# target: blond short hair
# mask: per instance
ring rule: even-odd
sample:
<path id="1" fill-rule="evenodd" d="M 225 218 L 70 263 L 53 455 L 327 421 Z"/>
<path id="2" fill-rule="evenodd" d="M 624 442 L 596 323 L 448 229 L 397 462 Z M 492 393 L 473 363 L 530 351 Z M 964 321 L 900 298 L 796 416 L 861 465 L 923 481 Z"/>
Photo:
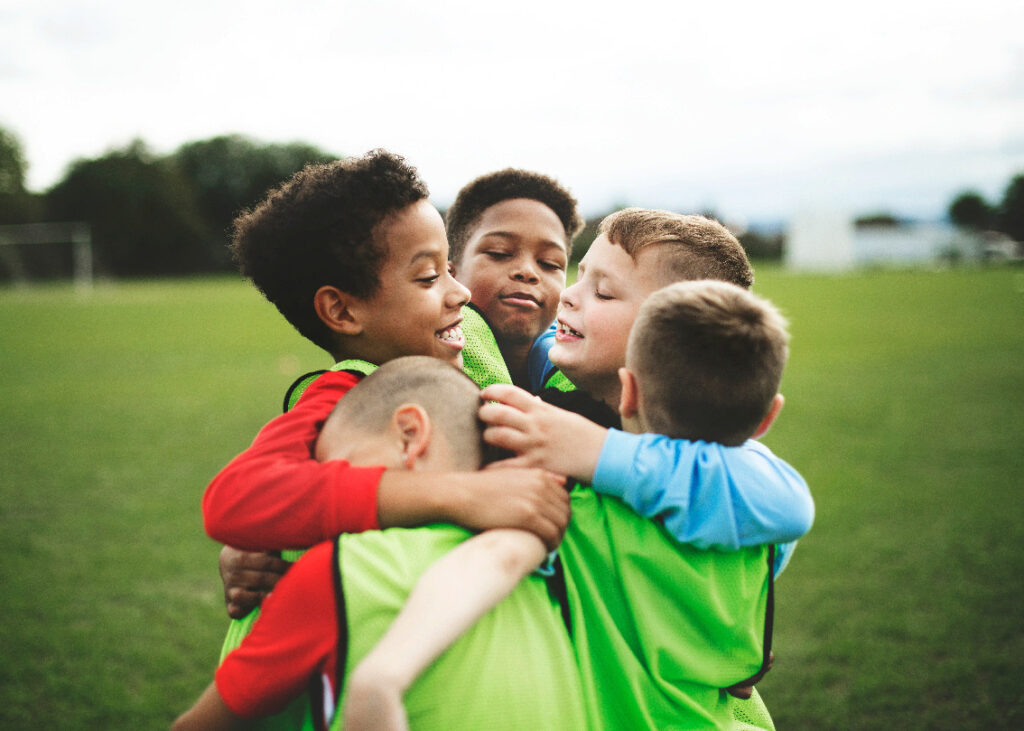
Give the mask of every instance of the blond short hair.
<path id="1" fill-rule="evenodd" d="M 343 426 L 347 434 L 353 430 L 376 435 L 386 429 L 395 411 L 404 404 L 416 404 L 422 407 L 431 419 L 435 433 L 439 431 L 449 443 L 456 470 L 474 470 L 480 468 L 483 458 L 482 425 L 477 416 L 480 389 L 469 377 L 453 366 L 438 359 L 425 356 L 406 356 L 389 361 L 365 378 L 340 400 L 324 425 L 321 436 L 329 438 Z"/>
<path id="2" fill-rule="evenodd" d="M 788 352 L 787 322 L 772 304 L 735 285 L 724 282 L 707 280 L 675 283 L 652 294 L 641 307 L 629 339 L 625 364 L 636 376 L 641 397 L 641 422 L 646 430 L 672 437 L 739 445 L 752 435 L 768 412 L 779 387 Z"/>
<path id="3" fill-rule="evenodd" d="M 748 258 L 740 242 L 727 228 L 717 221 L 700 215 L 685 215 L 662 210 L 635 208 L 626 208 L 605 217 L 599 225 L 598 234 L 607 236 L 610 242 L 621 247 L 635 260 L 641 250 L 651 246 L 658 246 L 659 266 L 663 284 L 686 280 L 711 279 L 726 281 L 747 289 L 753 285 L 753 271 Z"/>

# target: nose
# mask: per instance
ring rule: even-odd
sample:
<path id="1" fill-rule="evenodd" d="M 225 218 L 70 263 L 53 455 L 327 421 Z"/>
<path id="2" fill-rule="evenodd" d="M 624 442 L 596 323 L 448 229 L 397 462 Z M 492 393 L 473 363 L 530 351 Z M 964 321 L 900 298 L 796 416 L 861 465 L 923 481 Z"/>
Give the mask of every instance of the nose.
<path id="1" fill-rule="evenodd" d="M 516 281 L 521 281 L 531 283 L 535 283 L 540 280 L 535 265 L 531 256 L 519 256 L 514 260 L 510 275 Z"/>
<path id="2" fill-rule="evenodd" d="M 449 288 L 445 296 L 445 304 L 452 309 L 459 309 L 470 301 L 471 292 L 465 286 L 448 274 L 447 277 L 449 281 Z"/>
<path id="3" fill-rule="evenodd" d="M 577 305 L 576 294 L 579 286 L 579 282 L 576 282 L 563 290 L 559 298 L 559 306 L 568 309 L 574 309 Z"/>

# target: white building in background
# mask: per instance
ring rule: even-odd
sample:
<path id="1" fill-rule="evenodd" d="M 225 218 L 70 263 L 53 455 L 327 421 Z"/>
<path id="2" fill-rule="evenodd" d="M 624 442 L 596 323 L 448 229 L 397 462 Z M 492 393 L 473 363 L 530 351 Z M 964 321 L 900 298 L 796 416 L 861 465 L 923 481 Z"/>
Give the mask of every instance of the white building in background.
<path id="1" fill-rule="evenodd" d="M 946 223 L 901 223 L 890 225 L 855 225 L 852 216 L 836 211 L 810 210 L 798 214 L 791 219 L 784 246 L 784 258 L 787 268 L 815 271 L 845 271 L 860 267 L 879 266 L 905 266 L 924 265 L 950 259 L 975 260 L 988 257 L 1013 258 L 1020 254 L 1018 245 L 1000 234 L 968 232 Z"/>

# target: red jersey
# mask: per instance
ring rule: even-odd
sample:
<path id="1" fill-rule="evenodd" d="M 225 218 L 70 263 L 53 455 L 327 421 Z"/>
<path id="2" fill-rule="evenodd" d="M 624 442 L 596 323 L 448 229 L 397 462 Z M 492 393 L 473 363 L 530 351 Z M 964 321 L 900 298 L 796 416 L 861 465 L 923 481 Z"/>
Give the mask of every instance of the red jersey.
<path id="1" fill-rule="evenodd" d="M 311 383 L 293 409 L 271 421 L 259 433 L 250 447 L 235 458 L 209 484 L 203 498 L 204 525 L 209 536 L 215 540 L 238 548 L 254 550 L 304 549 L 343 533 L 379 528 L 377 512 L 377 492 L 384 467 L 356 467 L 343 460 L 319 462 L 314 458 L 314 447 L 321 428 L 338 400 L 360 381 L 360 376 L 344 371 L 328 371 Z"/>

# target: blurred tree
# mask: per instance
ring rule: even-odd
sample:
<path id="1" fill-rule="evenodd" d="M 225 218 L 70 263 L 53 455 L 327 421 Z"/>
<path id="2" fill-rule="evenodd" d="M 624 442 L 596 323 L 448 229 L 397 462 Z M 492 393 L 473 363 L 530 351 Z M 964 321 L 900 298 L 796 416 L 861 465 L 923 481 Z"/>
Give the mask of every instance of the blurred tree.
<path id="1" fill-rule="evenodd" d="M 12 132 L 0 127 L 0 224 L 37 222 L 41 206 L 39 197 L 28 192 L 24 185 L 27 166 L 20 141 Z"/>
<path id="2" fill-rule="evenodd" d="M 998 208 L 997 217 L 998 228 L 1018 242 L 1024 242 L 1024 174 L 1018 174 L 1011 180 L 1006 189 L 1002 200 Z"/>
<path id="3" fill-rule="evenodd" d="M 948 210 L 948 216 L 952 223 L 960 227 L 980 230 L 990 228 L 993 222 L 993 210 L 981 195 L 973 191 L 968 191 L 960 194 L 950 204 Z"/>
<path id="4" fill-rule="evenodd" d="M 242 135 L 232 134 L 184 144 L 171 156 L 195 191 L 198 207 L 215 238 L 213 245 L 216 255 L 226 264 L 228 260 L 226 243 L 232 221 L 239 212 L 256 204 L 270 188 L 276 186 L 309 163 L 333 161 L 339 158 L 308 144 L 298 142 L 283 144 L 260 144 Z"/>
<path id="5" fill-rule="evenodd" d="M 197 208 L 191 187 L 177 167 L 152 155 L 141 140 L 136 140 L 123 150 L 116 150 L 96 159 L 75 161 L 63 180 L 51 189 L 46 196 L 47 216 L 54 221 L 86 221 L 91 225 L 96 268 L 98 272 L 111 275 L 148 275 L 189 273 L 209 270 L 214 266 L 208 244 L 210 235 Z"/>

